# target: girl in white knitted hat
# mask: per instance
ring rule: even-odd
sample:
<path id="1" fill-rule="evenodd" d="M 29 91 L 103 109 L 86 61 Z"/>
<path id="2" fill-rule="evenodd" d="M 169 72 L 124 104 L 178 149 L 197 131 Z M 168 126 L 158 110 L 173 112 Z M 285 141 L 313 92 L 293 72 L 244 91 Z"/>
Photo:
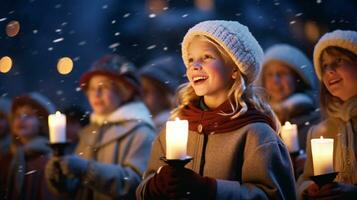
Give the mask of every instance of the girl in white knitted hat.
<path id="1" fill-rule="evenodd" d="M 357 32 L 353 31 L 347 31 L 338 30 L 325 34 L 316 45 L 314 51 L 314 64 L 316 73 L 321 83 L 321 93 L 320 102 L 322 107 L 322 111 L 326 114 L 327 119 L 318 125 L 311 128 L 308 135 L 307 142 L 307 159 L 304 172 L 300 177 L 298 182 L 299 198 L 310 197 L 310 198 L 345 199 L 355 199 L 357 195 L 357 164 L 356 160 L 357 152 L 357 81 L 356 77 L 357 71 Z M 318 175 L 313 166 L 310 141 L 314 138 L 320 138 L 320 136 L 334 139 L 333 167 L 333 171 L 339 172 L 335 180 L 336 182 L 325 185 L 320 188 L 308 178 L 311 176 Z"/>
<path id="2" fill-rule="evenodd" d="M 235 21 L 204 21 L 191 28 L 185 36 L 182 43 L 182 54 L 189 83 L 183 85 L 178 93 L 179 101 L 179 106 L 173 111 L 172 118 L 178 117 L 189 121 L 189 129 L 187 149 L 187 154 L 194 159 L 184 167 L 179 168 L 168 165 L 158 159 L 166 154 L 165 131 L 161 132 L 154 142 L 148 168 L 144 176 L 144 180 L 137 189 L 137 199 L 173 199 L 177 198 L 198 199 L 292 199 L 296 199 L 293 174 L 288 152 L 276 133 L 279 128 L 279 123 L 270 108 L 255 92 L 252 86 L 260 70 L 263 54 L 261 47 L 246 27 Z"/>

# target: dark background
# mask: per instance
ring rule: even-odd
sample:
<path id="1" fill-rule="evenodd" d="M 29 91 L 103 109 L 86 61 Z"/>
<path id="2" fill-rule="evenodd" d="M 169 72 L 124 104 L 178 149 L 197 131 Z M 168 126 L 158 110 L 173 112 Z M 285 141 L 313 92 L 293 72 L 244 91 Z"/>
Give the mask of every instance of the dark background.
<path id="1" fill-rule="evenodd" d="M 10 56 L 14 63 L 9 73 L 0 73 L 0 97 L 12 98 L 18 95 L 33 91 L 38 91 L 49 97 L 60 110 L 73 104 L 77 104 L 89 109 L 86 99 L 78 87 L 78 81 L 81 74 L 88 69 L 93 61 L 105 54 L 112 53 L 118 53 L 124 55 L 139 67 L 149 60 L 165 52 L 180 54 L 180 43 L 188 28 L 200 21 L 208 19 L 215 19 L 236 20 L 248 27 L 264 49 L 275 43 L 289 43 L 303 50 L 311 58 L 314 45 L 318 39 L 323 33 L 336 29 L 346 29 L 357 30 L 357 1 L 335 0 L 288 0 L 284 1 L 270 0 L 199 0 L 193 1 L 179 0 L 55 0 L 1 0 L 0 5 L 0 58 L 4 56 Z M 66 75 L 59 74 L 56 67 L 58 59 L 67 56 L 74 60 L 74 69 L 70 74 Z M 19 34 L 14 37 L 8 37 L 5 31 L 7 24 L 12 20 L 19 21 L 21 28 Z M 60 38 L 64 39 L 59 42 L 53 42 Z"/>

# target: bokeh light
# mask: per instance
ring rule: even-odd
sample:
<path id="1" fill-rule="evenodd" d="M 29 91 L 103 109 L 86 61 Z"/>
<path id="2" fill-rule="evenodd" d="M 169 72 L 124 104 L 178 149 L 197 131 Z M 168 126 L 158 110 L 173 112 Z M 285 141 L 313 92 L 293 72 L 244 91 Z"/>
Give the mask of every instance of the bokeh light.
<path id="1" fill-rule="evenodd" d="M 64 57 L 60 59 L 59 60 L 57 64 L 57 69 L 60 74 L 65 75 L 69 74 L 72 71 L 73 67 L 73 62 L 71 58 L 67 57 Z"/>
<path id="2" fill-rule="evenodd" d="M 2 73 L 6 73 L 10 71 L 12 67 L 12 59 L 10 58 L 11 57 L 5 56 L 1 58 L 0 61 L 0 72 Z"/>
<path id="3" fill-rule="evenodd" d="M 18 21 L 14 20 L 12 21 L 11 21 L 7 24 L 6 28 L 6 32 L 7 36 L 12 37 L 14 37 L 19 33 L 20 29 L 20 23 Z"/>

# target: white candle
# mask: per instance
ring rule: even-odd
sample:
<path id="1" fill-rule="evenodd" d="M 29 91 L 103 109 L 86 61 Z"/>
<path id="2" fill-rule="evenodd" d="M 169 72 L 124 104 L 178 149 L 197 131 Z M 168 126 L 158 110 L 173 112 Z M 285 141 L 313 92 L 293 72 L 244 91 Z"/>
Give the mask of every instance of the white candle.
<path id="1" fill-rule="evenodd" d="M 328 138 L 323 138 L 321 135 L 320 139 L 311 139 L 311 146 L 313 162 L 313 167 L 314 175 L 320 175 L 334 172 L 333 165 L 333 147 L 334 139 Z"/>
<path id="2" fill-rule="evenodd" d="M 291 123 L 287 121 L 282 127 L 281 134 L 282 139 L 285 144 L 287 147 L 290 153 L 299 151 L 298 133 L 296 124 L 291 124 Z"/>
<path id="3" fill-rule="evenodd" d="M 66 116 L 58 111 L 54 114 L 49 115 L 48 120 L 50 136 L 50 143 L 65 143 L 66 141 Z"/>
<path id="4" fill-rule="evenodd" d="M 187 150 L 188 128 L 188 121 L 186 120 L 179 120 L 178 118 L 174 121 L 167 121 L 166 124 L 166 159 L 184 159 L 187 155 Z"/>

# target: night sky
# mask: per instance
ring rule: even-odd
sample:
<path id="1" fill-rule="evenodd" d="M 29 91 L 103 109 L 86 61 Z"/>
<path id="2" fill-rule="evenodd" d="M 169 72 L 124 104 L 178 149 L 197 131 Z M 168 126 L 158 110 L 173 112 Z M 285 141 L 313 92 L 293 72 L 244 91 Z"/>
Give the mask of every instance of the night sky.
<path id="1" fill-rule="evenodd" d="M 192 1 L 178 0 L 153 0 L 149 1 L 129 0 L 49 0 L 2 0 L 0 7 L 0 57 L 9 56 L 13 61 L 13 65 L 9 73 L 0 73 L 0 97 L 12 98 L 27 92 L 38 91 L 49 97 L 60 110 L 74 104 L 80 105 L 88 109 L 88 104 L 83 94 L 79 89 L 78 81 L 81 74 L 87 70 L 96 59 L 105 54 L 116 53 L 123 55 L 135 63 L 139 67 L 149 60 L 167 52 L 180 54 L 180 43 L 188 28 L 200 21 L 208 19 L 215 19 L 236 20 L 248 27 L 264 49 L 273 44 L 283 42 L 291 44 L 303 49 L 311 59 L 314 44 L 323 33 L 336 29 L 346 29 L 357 30 L 357 5 L 356 1 L 330 0 L 303 1 L 239 0 L 217 0 L 213 2 L 209 0 Z M 68 75 L 60 75 L 57 70 L 57 61 L 64 56 L 72 58 L 74 65 L 73 69 Z M 15 37 L 9 37 L 6 32 L 6 27 L 13 19 L 20 23 L 20 32 Z"/>

